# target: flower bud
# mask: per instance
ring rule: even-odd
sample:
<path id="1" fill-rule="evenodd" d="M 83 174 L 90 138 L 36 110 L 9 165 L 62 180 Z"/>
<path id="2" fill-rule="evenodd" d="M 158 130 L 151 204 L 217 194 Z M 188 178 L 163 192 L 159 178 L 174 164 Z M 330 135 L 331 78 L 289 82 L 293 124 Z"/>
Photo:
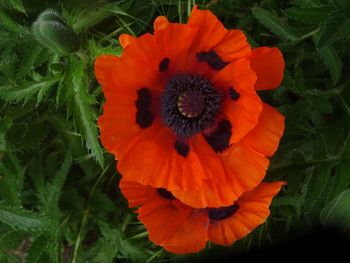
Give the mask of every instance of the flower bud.
<path id="1" fill-rule="evenodd" d="M 37 19 L 33 24 L 32 28 L 34 35 L 39 42 L 55 52 L 55 53 L 62 54 L 72 53 L 78 51 L 80 48 L 80 41 L 77 34 L 74 31 L 64 20 L 56 11 L 49 9 L 40 14 Z"/>

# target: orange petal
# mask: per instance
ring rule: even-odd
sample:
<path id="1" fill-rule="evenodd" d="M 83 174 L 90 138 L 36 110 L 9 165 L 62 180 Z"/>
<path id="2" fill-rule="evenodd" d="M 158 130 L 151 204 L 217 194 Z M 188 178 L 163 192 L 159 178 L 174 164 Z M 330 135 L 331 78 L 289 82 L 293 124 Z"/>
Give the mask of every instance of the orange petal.
<path id="1" fill-rule="evenodd" d="M 136 91 L 131 89 L 126 92 L 123 90 L 117 87 L 117 82 L 116 77 L 118 74 L 118 66 L 120 62 L 120 59 L 111 55 L 102 55 L 97 58 L 95 62 L 95 72 L 97 80 L 102 86 L 106 97 L 113 97 L 117 100 L 113 103 L 108 101 L 104 104 L 104 114 L 100 117 L 98 122 L 101 134 L 101 140 L 104 146 L 107 150 L 112 151 L 118 142 L 123 142 L 124 150 L 126 145 L 125 144 L 128 140 L 124 141 L 123 139 L 129 136 L 134 136 L 141 130 L 135 122 L 136 108 L 134 104 L 136 97 Z M 125 127 L 130 127 L 126 130 L 129 132 L 125 131 Z"/>
<path id="2" fill-rule="evenodd" d="M 256 79 L 255 73 L 250 68 L 249 61 L 246 59 L 240 59 L 229 64 L 222 70 L 217 73 L 212 80 L 216 88 L 221 89 L 224 95 L 224 100 L 221 111 L 222 117 L 229 120 L 232 126 L 232 134 L 230 142 L 233 143 L 238 141 L 256 126 L 260 114 L 262 110 L 262 103 L 254 88 L 254 86 Z M 240 96 L 237 100 L 232 100 L 229 96 L 229 88 L 232 88 L 238 92 Z"/>
<path id="3" fill-rule="evenodd" d="M 205 62 L 200 62 L 197 58 L 197 54 L 201 52 L 207 52 L 213 49 L 225 36 L 228 31 L 225 28 L 222 23 L 218 20 L 214 14 L 207 10 L 199 10 L 196 5 L 193 9 L 189 19 L 188 24 L 191 27 L 198 29 L 196 36 L 190 49 L 187 64 L 187 71 L 190 73 L 202 75 L 210 78 L 217 72 L 214 70 Z"/>
<path id="4" fill-rule="evenodd" d="M 111 88 L 112 90 L 115 85 L 114 76 L 116 73 L 118 62 L 121 59 L 113 55 L 102 55 L 98 57 L 97 57 L 94 64 L 95 75 L 97 80 L 102 86 L 102 87 L 110 90 Z"/>
<path id="5" fill-rule="evenodd" d="M 136 112 L 133 108 L 125 107 L 122 112 L 114 113 L 115 110 L 111 110 L 113 113 L 108 114 L 104 114 L 98 118 L 98 124 L 100 131 L 100 138 L 103 145 L 108 151 L 114 154 L 116 159 L 121 158 L 128 151 L 134 140 L 138 140 L 141 134 L 142 130 L 135 122 L 135 118 Z M 105 102 L 104 109 L 107 113 L 107 108 L 113 108 L 108 106 L 110 105 Z M 121 108 L 121 104 L 119 107 L 115 107 L 115 109 Z M 125 115 L 121 114 L 125 113 Z"/>
<path id="6" fill-rule="evenodd" d="M 145 87 L 149 89 L 152 95 L 152 106 L 157 103 L 156 99 L 159 94 L 163 90 L 163 86 L 158 76 L 158 64 L 153 63 L 154 67 L 152 69 L 151 64 L 144 65 L 152 60 L 150 56 L 157 56 L 157 51 L 149 51 L 148 48 L 157 47 L 151 34 L 146 34 L 136 39 L 125 48 L 121 58 L 117 58 L 112 56 L 102 56 L 98 57 L 95 63 L 95 69 L 97 78 L 102 86 L 106 100 L 103 113 L 98 122 L 101 134 L 101 141 L 106 149 L 116 155 L 116 158 L 120 158 L 130 149 L 132 145 L 144 135 L 144 129 L 141 129 L 136 122 L 136 113 L 137 109 L 135 103 L 138 97 L 137 91 Z M 144 51 L 149 53 L 145 54 Z"/>
<path id="7" fill-rule="evenodd" d="M 159 47 L 153 35 L 147 33 L 135 39 L 124 49 L 122 55 L 123 65 L 128 64 L 133 67 L 127 69 L 130 71 L 128 73 L 125 69 L 124 72 L 125 76 L 130 80 L 134 79 L 138 79 L 140 74 L 151 74 L 159 79 L 158 72 L 159 74 L 159 62 L 163 59 L 165 55 Z M 137 76 L 137 78 L 134 77 Z"/>
<path id="8" fill-rule="evenodd" d="M 263 154 L 268 157 L 272 156 L 278 148 L 279 142 L 283 134 L 285 126 L 284 125 L 284 116 L 272 107 L 267 104 L 263 103 L 263 109 L 259 117 L 258 123 L 253 130 L 252 130 L 243 138 L 243 142 L 250 147 L 258 152 Z"/>
<path id="9" fill-rule="evenodd" d="M 169 23 L 165 25 L 164 19 L 158 18 L 155 22 L 156 26 L 155 27 L 154 37 L 159 47 L 165 55 L 162 59 L 166 58 L 170 60 L 167 68 L 164 72 L 168 76 L 181 73 L 186 71 L 186 67 L 188 56 L 188 52 L 191 45 L 195 37 L 197 32 L 197 28 L 188 26 L 189 25 L 183 24 Z M 159 59 L 158 63 L 162 62 Z"/>
<path id="10" fill-rule="evenodd" d="M 179 204 L 179 202 L 175 202 L 164 199 L 164 201 L 160 202 L 155 202 L 146 204 L 139 208 L 136 212 L 139 214 L 138 218 L 145 226 L 147 230 L 149 235 L 149 239 L 156 244 L 162 246 L 166 241 L 169 238 L 175 233 L 178 227 L 186 221 L 190 214 L 192 210 L 190 207 L 183 205 Z"/>
<path id="11" fill-rule="evenodd" d="M 198 252 L 204 248 L 207 241 L 207 233 L 209 220 L 207 214 L 203 211 L 195 210 L 183 204 L 177 200 L 170 200 L 166 199 L 159 194 L 155 188 L 128 181 L 123 177 L 120 182 L 120 187 L 122 192 L 127 199 L 130 207 L 141 206 L 138 210 L 139 218 L 148 231 L 150 240 L 158 245 L 164 247 L 167 251 L 178 254 Z"/>
<path id="12" fill-rule="evenodd" d="M 150 203 L 158 202 L 163 199 L 162 198 L 153 187 L 149 186 L 142 185 L 131 181 L 128 181 L 123 178 L 122 178 L 119 183 L 120 189 L 125 197 L 128 201 L 129 205 L 130 208 L 141 206 Z"/>
<path id="13" fill-rule="evenodd" d="M 220 220 L 211 220 L 208 233 L 210 241 L 217 244 L 227 246 L 249 234 L 255 228 L 265 222 L 266 218 L 270 215 L 269 207 L 274 196 L 278 193 L 285 182 L 275 182 L 273 183 L 263 183 L 250 192 L 243 194 L 236 202 L 239 206 L 238 210 L 230 217 Z"/>
<path id="14" fill-rule="evenodd" d="M 266 173 L 269 164 L 269 160 L 263 155 L 253 150 L 242 142 L 238 142 L 230 146 L 227 150 L 220 154 L 221 158 L 222 158 L 226 168 L 227 172 L 230 176 L 229 179 L 229 183 L 234 194 L 236 199 L 243 193 L 251 190 L 257 186 L 263 179 Z"/>
<path id="15" fill-rule="evenodd" d="M 197 190 L 193 189 L 194 190 L 172 190 L 173 195 L 177 198 L 183 203 L 190 206 L 195 208 L 218 207 L 223 206 L 227 206 L 232 205 L 233 201 L 237 199 L 237 195 L 233 192 L 230 184 L 225 181 L 219 182 L 215 180 L 203 180 L 201 188 Z"/>
<path id="16" fill-rule="evenodd" d="M 168 251 L 176 254 L 195 253 L 205 248 L 208 237 L 208 230 L 209 222 L 207 214 L 203 211 L 193 210 L 185 221 L 176 228 L 175 232 L 164 241 L 161 245 Z M 163 221 L 163 224 L 168 224 L 168 221 Z"/>
<path id="17" fill-rule="evenodd" d="M 122 47 L 125 48 L 136 39 L 134 36 L 127 34 L 121 34 L 119 37 L 119 42 Z"/>
<path id="18" fill-rule="evenodd" d="M 250 59 L 252 68 L 255 72 L 258 78 L 255 86 L 256 90 L 267 90 L 277 88 L 280 84 L 283 78 L 283 76 L 285 65 L 284 59 L 282 54 L 278 48 L 261 47 L 259 48 L 253 49 Z"/>
<path id="19" fill-rule="evenodd" d="M 188 25 L 193 26 L 198 28 L 198 32 L 194 42 L 194 49 L 202 52 L 204 51 L 208 51 L 211 49 L 223 39 L 227 32 L 227 30 L 214 14 L 207 10 L 199 10 L 196 5 L 193 9 L 188 22 Z"/>
<path id="20" fill-rule="evenodd" d="M 152 130 L 141 139 L 137 141 L 126 155 L 119 159 L 118 166 L 119 172 L 128 180 L 155 187 L 165 188 L 172 192 L 176 190 L 191 191 L 202 188 L 203 180 L 218 180 L 226 177 L 223 163 L 215 152 L 211 149 L 202 136 L 201 136 L 188 142 L 190 149 L 187 157 L 180 156 L 175 149 L 175 137 L 169 129 L 159 127 L 156 129 Z M 144 153 L 147 148 L 147 154 Z"/>
<path id="21" fill-rule="evenodd" d="M 227 172 L 225 169 L 225 165 L 219 156 L 209 145 L 201 134 L 192 139 L 191 144 L 192 149 L 196 152 L 202 167 L 196 170 L 194 169 L 190 172 L 183 171 L 187 177 L 198 177 L 198 172 L 202 170 L 208 175 L 200 181 L 200 187 L 195 187 L 172 189 L 172 194 L 185 204 L 195 208 L 215 207 L 227 205 L 231 204 L 236 198 L 235 194 L 232 191 L 228 182 L 228 177 Z"/>
<path id="22" fill-rule="evenodd" d="M 230 62 L 235 60 L 241 58 L 249 56 L 251 52 L 251 48 L 247 41 L 247 39 L 243 32 L 240 30 L 229 30 L 223 39 L 214 47 L 214 51 L 220 56 L 223 61 Z"/>
<path id="23" fill-rule="evenodd" d="M 162 91 L 163 87 L 158 76 L 158 64 L 155 65 L 154 58 L 161 57 L 157 51 L 153 36 L 149 34 L 145 34 L 135 40 L 125 48 L 121 58 L 116 57 L 109 55 L 103 55 L 98 57 L 95 62 L 95 72 L 98 80 L 102 86 L 106 99 L 120 100 L 124 100 L 124 98 L 120 98 L 120 96 L 127 95 L 136 96 L 136 91 L 141 88 L 146 87 L 152 90 Z M 153 68 L 151 67 L 153 62 Z"/>
<path id="24" fill-rule="evenodd" d="M 113 86 L 113 89 L 107 92 L 107 87 L 104 85 L 105 95 L 108 98 L 103 107 L 103 113 L 98 120 L 98 125 L 100 129 L 100 138 L 102 143 L 107 150 L 115 155 L 118 159 L 123 157 L 135 143 L 143 137 L 148 135 L 150 131 L 152 132 L 159 127 L 160 123 L 156 117 L 152 124 L 152 125 L 146 129 L 142 129 L 136 122 L 136 117 L 137 109 L 134 102 L 137 100 L 137 92 L 136 88 L 125 91 L 119 86 Z M 127 84 L 124 88 L 128 87 Z"/>
<path id="25" fill-rule="evenodd" d="M 154 24 L 154 29 L 155 31 L 160 30 L 164 30 L 169 25 L 169 21 L 168 21 L 167 17 L 163 16 L 159 16 L 155 19 Z"/>

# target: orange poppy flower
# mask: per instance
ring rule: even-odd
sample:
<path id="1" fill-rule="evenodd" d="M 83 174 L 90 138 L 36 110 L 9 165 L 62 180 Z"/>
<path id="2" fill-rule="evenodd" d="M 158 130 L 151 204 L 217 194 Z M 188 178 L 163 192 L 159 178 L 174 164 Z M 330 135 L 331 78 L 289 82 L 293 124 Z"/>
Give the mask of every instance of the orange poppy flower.
<path id="1" fill-rule="evenodd" d="M 284 67 L 284 62 L 281 52 L 276 48 L 263 47 L 252 50 L 241 30 L 227 30 L 217 18 L 209 11 L 201 11 L 195 6 L 187 24 L 169 23 L 165 17 L 158 17 L 154 23 L 154 35 L 147 33 L 137 38 L 125 34 L 120 36 L 120 42 L 124 49 L 122 56 L 103 55 L 97 58 L 95 64 L 96 77 L 102 87 L 106 100 L 103 113 L 98 122 L 104 147 L 118 159 L 117 169 L 127 180 L 171 191 L 176 198 L 189 205 L 196 208 L 228 206 L 242 194 L 255 188 L 263 179 L 269 162 L 267 158 L 273 154 L 277 148 L 284 129 L 284 117 L 271 107 L 262 103 L 256 91 L 276 88 L 281 83 Z"/>
<path id="2" fill-rule="evenodd" d="M 260 184 L 250 192 L 245 193 L 229 206 L 216 208 L 193 208 L 176 199 L 172 193 L 162 188 L 155 188 L 128 181 L 122 178 L 120 185 L 122 192 L 128 200 L 130 207 L 139 207 L 137 211 L 139 220 L 144 224 L 148 232 L 150 240 L 156 244 L 162 246 L 167 251 L 178 254 L 191 253 L 197 252 L 205 248 L 207 241 L 210 241 L 216 244 L 227 246 L 231 245 L 236 241 L 244 237 L 261 224 L 264 223 L 269 214 L 269 207 L 273 197 L 279 192 L 284 182 L 264 183 Z"/>

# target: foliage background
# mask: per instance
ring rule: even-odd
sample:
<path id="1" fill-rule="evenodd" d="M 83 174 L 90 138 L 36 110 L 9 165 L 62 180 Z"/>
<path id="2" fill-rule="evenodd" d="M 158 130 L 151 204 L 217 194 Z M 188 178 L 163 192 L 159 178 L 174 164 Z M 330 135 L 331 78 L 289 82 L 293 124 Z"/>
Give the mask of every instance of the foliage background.
<path id="1" fill-rule="evenodd" d="M 287 64 L 284 81 L 279 89 L 260 93 L 264 100 L 278 108 L 286 117 L 286 131 L 277 154 L 272 159 L 267 180 L 288 180 L 288 185 L 273 202 L 270 220 L 230 248 L 223 248 L 210 245 L 206 251 L 193 256 L 174 256 L 149 243 L 144 227 L 137 220 L 118 190 L 118 178 L 113 157 L 104 151 L 99 142 L 96 123 L 104 98 L 93 74 L 93 60 L 100 54 L 108 53 L 118 55 L 122 52 L 116 37 L 121 33 L 139 35 L 145 32 L 151 32 L 153 19 L 159 15 L 167 15 L 171 21 L 185 21 L 195 1 L 186 0 L 84 0 L 0 0 L 0 262 L 136 262 L 187 261 L 209 256 L 230 255 L 281 242 L 305 231 L 319 222 L 326 226 L 335 225 L 347 232 L 350 228 L 350 192 L 345 190 L 350 187 L 350 89 L 349 85 L 350 55 L 350 2 L 345 0 L 261 0 L 238 0 L 196 1 L 200 7 L 212 10 L 228 28 L 239 28 L 244 30 L 253 46 L 277 46 L 281 48 Z M 60 25 L 51 24 L 42 17 L 38 19 L 39 14 L 50 7 L 56 10 L 63 16 L 52 15 Z"/>

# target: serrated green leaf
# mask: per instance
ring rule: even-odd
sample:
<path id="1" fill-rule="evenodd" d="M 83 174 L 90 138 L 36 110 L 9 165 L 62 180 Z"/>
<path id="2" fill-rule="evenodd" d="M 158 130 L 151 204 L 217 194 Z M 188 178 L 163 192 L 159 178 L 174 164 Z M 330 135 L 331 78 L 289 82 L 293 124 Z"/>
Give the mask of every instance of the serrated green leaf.
<path id="1" fill-rule="evenodd" d="M 4 5 L 14 9 L 15 10 L 20 12 L 25 13 L 25 10 L 22 0 L 8 0 L 3 3 Z M 1 2 L 0 6 L 2 4 Z"/>
<path id="2" fill-rule="evenodd" d="M 342 157 L 344 158 L 348 157 L 349 159 L 350 155 L 350 135 L 348 135 L 345 140 L 343 148 L 341 154 Z"/>
<path id="3" fill-rule="evenodd" d="M 28 49 L 25 49 L 24 55 L 21 56 L 21 62 L 20 66 L 17 71 L 17 79 L 20 79 L 26 76 L 30 71 L 34 69 L 33 66 L 35 63 L 42 49 L 39 45 L 35 45 L 35 41 Z"/>
<path id="4" fill-rule="evenodd" d="M 314 171 L 308 184 L 307 191 L 305 199 L 305 210 L 306 212 L 310 217 L 312 220 L 315 216 L 314 211 L 316 212 L 320 209 L 320 205 L 321 205 L 319 201 L 322 195 L 327 187 L 327 182 L 329 178 L 331 169 L 333 165 L 331 164 L 325 163 L 323 164 L 317 165 L 314 169 Z"/>
<path id="5" fill-rule="evenodd" d="M 102 167 L 103 165 L 103 151 L 98 139 L 99 138 L 97 129 L 96 124 L 96 117 L 92 105 L 94 101 L 94 98 L 88 94 L 86 86 L 86 81 L 83 67 L 82 63 L 75 58 L 71 57 L 69 64 L 71 87 L 74 91 L 73 116 L 79 126 L 79 128 L 85 136 L 86 140 L 86 146 L 93 156 Z"/>
<path id="6" fill-rule="evenodd" d="M 332 1 L 334 5 L 335 5 L 340 9 L 350 9 L 350 2 L 347 0 L 334 0 Z"/>
<path id="7" fill-rule="evenodd" d="M 37 214 L 33 212 L 27 211 L 20 208 L 11 207 L 0 204 L 0 222 L 4 223 L 14 229 L 29 232 L 39 232 L 44 230 L 48 227 L 49 223 L 48 219 L 43 216 Z"/>
<path id="8" fill-rule="evenodd" d="M 337 41 L 343 39 L 348 39 L 350 36 L 350 20 L 349 13 L 345 11 L 334 11 L 327 20 L 322 28 L 321 35 L 318 44 L 318 48 L 320 49 L 331 46 L 332 45 Z"/>
<path id="9" fill-rule="evenodd" d="M 319 49 L 318 52 L 323 60 L 326 67 L 329 71 L 332 77 L 333 86 L 334 85 L 336 85 L 340 79 L 343 65 L 342 62 L 334 48 L 330 47 L 325 47 L 327 48 Z"/>
<path id="10" fill-rule="evenodd" d="M 296 5 L 302 8 L 307 8 L 316 7 L 316 8 L 320 6 L 320 2 L 317 0 L 290 0 L 290 4 Z"/>
<path id="11" fill-rule="evenodd" d="M 334 88 L 326 90 L 314 89 L 308 89 L 307 92 L 306 90 L 307 94 L 316 96 L 325 98 L 326 99 L 334 98 L 335 97 L 341 94 L 346 86 L 348 85 L 348 82 L 344 82 L 346 83 L 343 83 Z"/>
<path id="12" fill-rule="evenodd" d="M 350 160 L 346 161 L 343 160 L 339 165 L 337 165 L 333 168 L 333 172 L 331 174 L 332 179 L 329 185 L 328 186 L 328 193 L 325 200 L 328 202 L 343 191 L 350 187 Z"/>
<path id="13" fill-rule="evenodd" d="M 327 158 L 327 147 L 326 140 L 324 136 L 325 135 L 319 134 L 315 139 L 313 144 L 314 146 L 313 155 L 314 159 L 318 160 L 322 160 Z"/>
<path id="14" fill-rule="evenodd" d="M 324 6 L 320 7 L 302 8 L 294 7 L 288 8 L 283 11 L 287 16 L 298 21 L 300 21 L 309 24 L 313 24 L 317 25 L 325 21 L 328 17 L 331 10 L 332 9 L 328 6 Z"/>
<path id="15" fill-rule="evenodd" d="M 0 28 L 3 28 L 9 31 L 9 32 L 22 33 L 27 32 L 26 28 L 16 23 L 15 21 L 2 11 L 0 9 L 0 22 L 1 20 Z"/>
<path id="16" fill-rule="evenodd" d="M 46 253 L 48 245 L 49 240 L 48 239 L 45 234 L 42 234 L 33 240 L 33 241 L 30 247 L 27 252 L 26 258 L 26 262 L 29 263 L 40 263 L 40 261 L 39 261 L 42 255 Z"/>
<path id="17" fill-rule="evenodd" d="M 37 103 L 41 102 L 44 96 L 50 89 L 55 84 L 59 81 L 58 77 L 53 78 L 51 77 L 46 77 L 41 79 L 41 81 L 32 83 L 28 83 L 27 85 L 23 86 L 16 87 L 6 86 L 0 87 L 0 97 L 4 100 L 8 102 L 17 102 L 22 101 L 25 103 L 34 96 L 37 95 Z"/>
<path id="18" fill-rule="evenodd" d="M 98 212 L 98 213 L 107 212 L 112 212 L 116 207 L 115 205 L 106 194 L 96 189 L 90 200 L 89 204 L 92 210 L 94 210 Z"/>
<path id="19" fill-rule="evenodd" d="M 328 126 L 323 129 L 322 133 L 325 137 L 326 138 L 328 151 L 331 155 L 335 155 L 339 154 L 342 150 L 344 146 L 344 132 L 342 128 L 341 127 L 333 126 Z"/>
<path id="20" fill-rule="evenodd" d="M 5 204 L 18 207 L 22 204 L 21 203 L 20 197 L 18 191 L 16 177 L 12 172 L 5 167 L 3 163 L 0 163 L 0 177 L 1 175 L 0 184 L 0 195 L 2 200 L 3 198 Z"/>
<path id="21" fill-rule="evenodd" d="M 64 160 L 60 168 L 56 173 L 51 183 L 46 187 L 47 191 L 47 195 L 45 205 L 45 213 L 49 216 L 50 216 L 52 221 L 58 220 L 60 215 L 59 213 L 59 209 L 58 204 L 65 181 L 71 166 L 72 158 L 71 152 L 67 152 Z"/>
<path id="22" fill-rule="evenodd" d="M 20 191 L 22 190 L 25 170 L 21 165 L 17 157 L 11 152 L 7 152 L 4 156 L 0 161 L 0 195 L 3 200 L 3 204 L 15 207 L 21 207 Z"/>
<path id="23" fill-rule="evenodd" d="M 320 221 L 324 226 L 329 227 L 329 226 L 341 228 L 341 230 L 345 231 L 350 229 L 350 190 L 348 190 L 341 193 L 334 199 L 326 205 L 326 206 L 322 211 L 320 215 Z"/>
<path id="24" fill-rule="evenodd" d="M 257 20 L 264 26 L 270 30 L 277 35 L 287 40 L 291 40 L 292 41 L 297 39 L 297 36 L 288 29 L 288 27 L 284 25 L 282 25 L 281 21 L 279 21 L 277 17 L 272 14 L 268 11 L 262 8 L 258 7 L 254 7 L 253 9 L 252 7 L 252 13 Z"/>
<path id="25" fill-rule="evenodd" d="M 0 161 L 2 156 L 2 155 L 6 148 L 7 143 L 5 137 L 7 132 L 11 126 L 12 126 L 13 122 L 10 118 L 6 117 L 0 119 Z"/>
<path id="26" fill-rule="evenodd" d="M 333 107 L 331 102 L 323 98 L 322 97 L 309 95 L 307 98 L 316 109 L 323 113 L 332 113 L 333 111 Z"/>

